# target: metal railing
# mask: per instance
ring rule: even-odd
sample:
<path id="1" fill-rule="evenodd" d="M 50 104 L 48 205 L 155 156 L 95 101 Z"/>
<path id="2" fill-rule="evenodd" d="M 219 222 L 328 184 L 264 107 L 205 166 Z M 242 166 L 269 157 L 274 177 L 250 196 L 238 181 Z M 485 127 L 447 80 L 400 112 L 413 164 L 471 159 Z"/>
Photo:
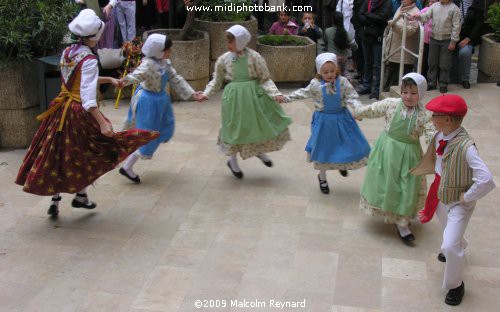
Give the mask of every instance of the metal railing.
<path id="1" fill-rule="evenodd" d="M 382 92 L 383 91 L 385 71 L 385 65 L 393 55 L 400 51 L 400 63 L 398 85 L 401 85 L 401 81 L 403 76 L 405 63 L 404 61 L 406 52 L 418 59 L 417 66 L 417 73 L 421 74 L 422 64 L 422 58 L 424 46 L 424 29 L 423 25 L 419 20 L 418 22 L 420 34 L 419 39 L 419 50 L 417 54 L 406 48 L 406 39 L 408 16 L 407 14 L 401 14 L 393 21 L 392 25 L 386 27 L 383 38 L 382 45 L 382 55 L 379 91 Z M 386 51 L 386 42 L 389 36 L 391 29 L 396 23 L 400 18 L 403 18 L 403 29 L 401 45 L 391 53 L 391 51 Z"/>

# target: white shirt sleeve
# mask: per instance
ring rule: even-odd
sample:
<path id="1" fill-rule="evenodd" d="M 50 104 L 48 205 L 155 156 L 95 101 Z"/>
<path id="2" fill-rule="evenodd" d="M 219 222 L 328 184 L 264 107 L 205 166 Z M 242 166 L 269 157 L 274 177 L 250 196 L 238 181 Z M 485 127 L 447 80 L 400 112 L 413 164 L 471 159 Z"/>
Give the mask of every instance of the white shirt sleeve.
<path id="1" fill-rule="evenodd" d="M 82 64 L 81 73 L 80 91 L 80 95 L 82 102 L 82 107 L 87 111 L 93 107 L 97 107 L 97 103 L 96 99 L 98 76 L 99 76 L 98 63 L 97 59 L 88 59 Z"/>
<path id="2" fill-rule="evenodd" d="M 493 180 L 493 176 L 483 161 L 479 156 L 477 148 L 473 145 L 468 148 L 466 155 L 467 164 L 472 168 L 473 172 L 473 178 L 474 184 L 470 188 L 464 195 L 465 202 L 475 201 L 485 196 L 489 192 L 495 188 L 495 184 Z"/>
<path id="3" fill-rule="evenodd" d="M 110 0 L 109 3 L 113 8 L 116 6 L 118 0 Z"/>

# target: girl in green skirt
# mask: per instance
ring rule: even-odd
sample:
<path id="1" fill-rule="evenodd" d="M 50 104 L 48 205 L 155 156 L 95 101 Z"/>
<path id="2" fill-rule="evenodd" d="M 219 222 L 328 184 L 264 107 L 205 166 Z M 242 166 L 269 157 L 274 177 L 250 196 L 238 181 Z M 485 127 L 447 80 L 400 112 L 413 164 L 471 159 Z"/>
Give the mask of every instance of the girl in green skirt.
<path id="1" fill-rule="evenodd" d="M 241 179 L 244 175 L 238 164 L 236 156 L 238 152 L 243 160 L 252 157 L 258 157 L 266 166 L 271 167 L 273 163 L 266 153 L 279 150 L 291 139 L 288 127 L 291 123 L 291 119 L 286 115 L 281 107 L 277 102 L 283 102 L 284 98 L 271 79 L 265 60 L 255 51 L 246 47 L 251 38 L 250 34 L 247 29 L 240 25 L 236 25 L 229 28 L 226 33 L 228 51 L 218 58 L 215 64 L 213 79 L 209 83 L 203 93 L 208 97 L 220 89 L 224 81 L 231 81 L 225 86 L 222 97 L 221 118 L 221 126 L 218 143 L 221 149 L 229 158 L 227 164 L 234 176 Z"/>
<path id="2" fill-rule="evenodd" d="M 399 235 L 404 242 L 409 242 L 415 239 L 409 227 L 410 220 L 415 218 L 417 213 L 424 206 L 426 194 L 426 178 L 411 175 L 409 170 L 414 167 L 420 162 L 423 152 L 420 142 L 420 137 L 425 133 L 427 143 L 431 140 L 435 132 L 430 113 L 424 109 L 422 103 L 427 87 L 426 79 L 421 75 L 416 73 L 409 73 L 403 77 L 401 85 L 401 98 L 389 98 L 366 106 L 355 108 L 356 117 L 365 118 L 385 117 L 385 129 L 376 141 L 369 157 L 365 180 L 361 189 L 361 195 L 360 208 L 372 215 L 383 215 L 385 223 L 396 224 Z"/>

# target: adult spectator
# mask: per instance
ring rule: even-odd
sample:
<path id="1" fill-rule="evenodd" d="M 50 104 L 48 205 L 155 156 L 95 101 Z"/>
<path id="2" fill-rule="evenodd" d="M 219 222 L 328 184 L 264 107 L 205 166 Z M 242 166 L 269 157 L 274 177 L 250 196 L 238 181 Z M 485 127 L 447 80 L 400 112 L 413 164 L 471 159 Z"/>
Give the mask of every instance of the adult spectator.
<path id="1" fill-rule="evenodd" d="M 458 43 L 458 61 L 458 72 L 459 80 L 465 89 L 470 89 L 470 74 L 472 55 L 476 46 L 480 44 L 484 25 L 484 19 L 485 11 L 484 0 L 459 0 L 459 7 L 461 15 L 462 25 L 460 33 L 460 39 Z"/>
<path id="2" fill-rule="evenodd" d="M 419 13 L 420 11 L 415 4 L 415 0 L 402 0 L 401 5 L 396 12 L 393 19 L 387 23 L 391 26 L 391 28 L 387 39 L 386 50 L 386 55 L 390 55 L 389 60 L 387 79 L 384 83 L 384 90 L 385 92 L 389 91 L 390 86 L 398 85 L 399 81 L 399 74 L 401 55 L 402 38 L 404 27 L 404 15 L 411 15 Z M 418 53 L 419 43 L 419 23 L 414 20 L 411 21 L 407 20 L 406 29 L 406 36 L 405 47 L 413 53 Z M 404 52 L 404 74 L 412 72 L 415 60 L 414 56 Z"/>
<path id="3" fill-rule="evenodd" d="M 363 88 L 359 91 L 359 95 L 370 94 L 369 98 L 379 99 L 380 72 L 382 53 L 382 43 L 383 35 L 387 22 L 390 18 L 392 13 L 390 0 L 365 0 L 359 11 L 359 17 L 360 21 L 363 26 L 362 33 L 362 41 L 364 60 Z M 373 76 L 375 73 L 375 79 Z"/>

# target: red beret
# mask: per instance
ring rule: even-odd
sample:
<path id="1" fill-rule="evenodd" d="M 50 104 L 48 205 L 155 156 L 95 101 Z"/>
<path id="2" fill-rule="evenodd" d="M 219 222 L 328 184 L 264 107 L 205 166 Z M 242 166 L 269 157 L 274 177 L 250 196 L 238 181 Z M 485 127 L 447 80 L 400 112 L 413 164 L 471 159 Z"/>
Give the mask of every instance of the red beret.
<path id="1" fill-rule="evenodd" d="M 440 113 L 447 115 L 460 116 L 465 116 L 468 110 L 467 105 L 464 99 L 458 95 L 454 94 L 444 94 L 434 98 L 425 105 L 426 109 L 433 112 Z"/>

